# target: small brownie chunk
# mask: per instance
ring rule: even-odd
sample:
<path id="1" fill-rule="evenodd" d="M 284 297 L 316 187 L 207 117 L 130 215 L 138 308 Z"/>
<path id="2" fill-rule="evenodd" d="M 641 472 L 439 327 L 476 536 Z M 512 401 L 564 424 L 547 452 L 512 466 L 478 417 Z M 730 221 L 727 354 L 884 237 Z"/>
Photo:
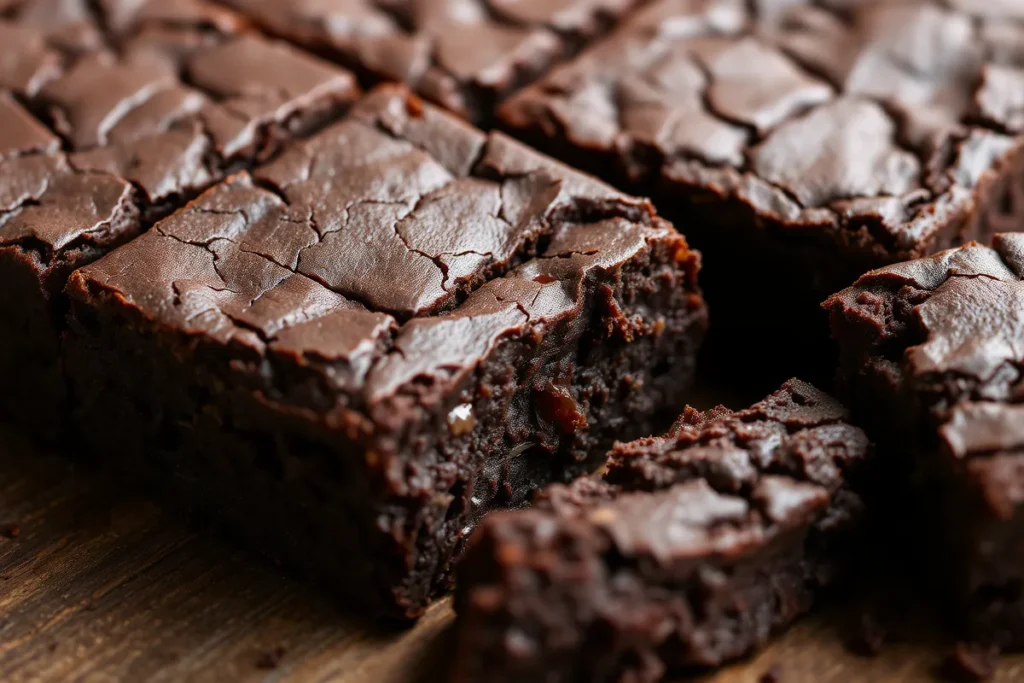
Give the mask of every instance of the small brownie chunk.
<path id="1" fill-rule="evenodd" d="M 1024 436 L 1024 378 L 1024 234 L 996 236 L 994 249 L 972 244 L 927 258 L 887 267 L 862 276 L 855 285 L 826 301 L 841 359 L 840 379 L 851 402 L 880 446 L 892 448 L 894 459 L 903 454 L 915 482 L 920 534 L 930 533 L 933 549 L 924 565 L 942 581 L 940 587 L 958 627 L 968 626 L 966 635 L 1009 648 L 1024 647 Z"/>
<path id="2" fill-rule="evenodd" d="M 427 98 L 463 116 L 481 123 L 491 120 L 495 104 L 520 86 L 534 80 L 612 27 L 642 0 L 332 0 L 226 0 L 227 4 L 249 16 L 273 34 L 282 36 L 314 51 L 330 55 L 373 80 L 392 80 L 406 83 Z"/>
<path id="3" fill-rule="evenodd" d="M 719 664 L 746 655 L 807 610 L 824 589 L 841 579 L 861 534 L 864 506 L 857 492 L 870 449 L 864 432 L 846 423 L 846 410 L 806 382 L 791 380 L 763 401 L 738 413 L 720 407 L 704 413 L 689 408 L 667 435 L 614 446 L 604 474 L 550 487 L 538 495 L 534 508 L 492 514 L 481 523 L 460 566 L 456 597 L 459 640 L 455 680 L 461 683 L 519 681 L 659 681 L 665 676 Z"/>
<path id="4" fill-rule="evenodd" d="M 254 171 L 229 178 L 133 241 L 71 277 L 72 329 L 66 344 L 68 371 L 80 401 L 76 423 L 101 459 L 206 511 L 252 545 L 318 578 L 344 596 L 390 615 L 415 616 L 448 584 L 448 568 L 480 514 L 493 507 L 521 503 L 537 484 L 573 477 L 595 466 L 592 457 L 621 435 L 642 432 L 682 398 L 707 319 L 695 281 L 700 258 L 646 201 L 624 196 L 499 134 L 485 135 L 395 86 L 379 89 L 362 100 L 347 117 Z"/>
<path id="5" fill-rule="evenodd" d="M 817 303 L 868 270 L 1019 228 L 1024 222 L 1024 118 L 1020 93 L 1024 87 L 1024 3 L 977 0 L 861 0 L 857 2 L 662 0 L 641 11 L 620 31 L 511 99 L 500 111 L 501 122 L 529 142 L 583 169 L 600 172 L 636 192 L 654 197 L 659 209 L 682 228 L 711 264 L 703 279 L 718 326 L 801 331 L 824 326 Z M 751 306 L 751 289 L 772 281 L 772 296 L 788 305 Z"/>

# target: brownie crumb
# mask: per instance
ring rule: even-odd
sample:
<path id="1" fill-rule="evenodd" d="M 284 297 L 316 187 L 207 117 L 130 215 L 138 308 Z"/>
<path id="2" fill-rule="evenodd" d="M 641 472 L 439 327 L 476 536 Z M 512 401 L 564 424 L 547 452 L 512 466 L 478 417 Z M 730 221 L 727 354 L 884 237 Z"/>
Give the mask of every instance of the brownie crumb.
<path id="1" fill-rule="evenodd" d="M 20 527 L 16 524 L 0 525 L 0 536 L 1 536 L 7 539 L 12 539 L 17 538 L 20 534 Z"/>
<path id="2" fill-rule="evenodd" d="M 991 679 L 995 672 L 997 658 L 999 653 L 998 648 L 988 644 L 958 642 L 954 648 L 947 657 L 943 665 L 942 672 L 947 680 L 969 682 L 985 681 Z"/>
<path id="3" fill-rule="evenodd" d="M 282 646 L 277 646 L 261 654 L 256 663 L 257 668 L 269 670 L 277 668 L 286 654 L 286 649 Z"/>
<path id="4" fill-rule="evenodd" d="M 759 683 L 782 683 L 782 668 L 778 663 L 772 665 L 769 669 L 762 674 L 759 679 Z"/>

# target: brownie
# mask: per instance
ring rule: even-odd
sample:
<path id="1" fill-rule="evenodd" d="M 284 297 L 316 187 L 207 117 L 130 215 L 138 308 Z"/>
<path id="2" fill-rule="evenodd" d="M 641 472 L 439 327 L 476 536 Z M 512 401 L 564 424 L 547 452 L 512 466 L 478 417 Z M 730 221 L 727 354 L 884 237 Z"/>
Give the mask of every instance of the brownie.
<path id="1" fill-rule="evenodd" d="M 200 24 L 193 30 L 176 29 L 172 18 L 144 20 L 138 8 L 135 17 L 142 28 L 120 44 L 118 53 L 98 52 L 83 57 L 40 89 L 33 99 L 75 153 L 72 160 L 78 168 L 100 169 L 128 177 L 146 193 L 148 202 L 157 213 L 165 213 L 166 204 L 180 203 L 239 165 L 249 165 L 273 155 L 287 139 L 307 134 L 336 116 L 355 98 L 358 89 L 352 74 L 287 45 L 250 33 L 230 34 L 212 33 Z"/>
<path id="2" fill-rule="evenodd" d="M 6 418 L 15 418 L 19 423 L 44 435 L 59 431 L 61 416 L 57 406 L 64 404 L 65 387 L 59 363 L 59 338 L 65 307 L 59 294 L 72 270 L 92 260 L 140 229 L 139 196 L 130 182 L 110 174 L 77 170 L 60 150 L 60 140 L 37 121 L 10 95 L 0 91 L 0 200 L 0 285 L 5 293 L 0 299 L 0 320 L 4 320 L 4 334 L 0 336 L 0 373 L 6 390 L 0 398 L 0 407 Z"/>
<path id="3" fill-rule="evenodd" d="M 910 503 L 913 535 L 923 540 L 923 571 L 931 575 L 955 627 L 967 636 L 1010 648 L 1024 647 L 1024 603 L 1020 589 L 1024 580 L 1024 444 L 1021 367 L 1024 357 L 1021 334 L 1024 311 L 1024 234 L 996 236 L 994 248 L 971 244 L 926 258 L 874 270 L 826 302 L 841 357 L 840 379 L 851 404 L 880 446 L 891 450 L 892 472 L 902 471 L 903 495 Z"/>
<path id="4" fill-rule="evenodd" d="M 645 201 L 625 196 L 499 134 L 484 134 L 416 98 L 399 86 L 383 86 L 360 101 L 350 115 L 250 173 L 240 173 L 217 185 L 140 237 L 71 276 L 71 326 L 66 345 L 67 369 L 78 398 L 76 421 L 87 444 L 114 468 L 162 489 L 274 558 L 320 580 L 366 614 L 411 617 L 448 586 L 448 568 L 480 514 L 493 507 L 520 504 L 536 485 L 586 472 L 614 437 L 645 431 L 681 399 L 707 319 L 696 283 L 699 255 Z"/>
<path id="5" fill-rule="evenodd" d="M 266 30 L 316 52 L 328 55 L 373 81 L 387 80 L 406 83 L 425 97 L 477 123 L 490 122 L 496 104 L 519 87 L 539 77 L 602 34 L 606 33 L 643 0 L 339 0 L 224 0 L 228 4 L 253 19 Z"/>
<path id="6" fill-rule="evenodd" d="M 801 0 L 761 0 L 757 3 L 662 0 L 646 8 L 613 35 L 509 100 L 500 110 L 500 123 L 523 138 L 582 169 L 599 172 L 634 192 L 653 196 L 660 211 L 682 228 L 710 263 L 703 280 L 718 328 L 761 331 L 768 341 L 782 335 L 803 344 L 812 329 L 827 329 L 817 303 L 868 270 L 1018 228 L 1024 219 L 1021 90 L 1024 79 L 1024 11 L 1020 4 L 969 0 L 865 0 L 844 3 Z M 771 299 L 787 305 L 751 305 L 752 295 L 763 282 L 770 282 Z M 748 343 L 724 360 L 733 362 L 756 347 Z M 757 362 L 773 362 L 777 348 Z"/>
<path id="7" fill-rule="evenodd" d="M 208 14 L 200 2 L 159 3 L 159 11 L 144 11 L 156 3 L 122 2 L 124 34 L 110 32 L 103 12 L 94 15 L 93 4 L 25 1 L 0 14 L 0 190 L 5 220 L 0 230 L 0 288 L 19 293 L 0 304 L 0 316 L 11 324 L 0 346 L 0 367 L 8 369 L 0 409 L 40 435 L 60 435 L 67 400 L 57 348 L 67 306 L 61 293 L 70 272 L 140 233 L 142 229 L 226 175 L 269 158 L 290 139 L 305 136 L 340 115 L 359 92 L 353 74 L 281 42 L 268 40 L 245 30 L 245 22 L 224 20 L 225 10 Z M 83 30 L 57 30 L 53 27 L 79 25 L 95 27 L 99 43 L 70 40 L 70 34 L 84 35 Z"/>
<path id="8" fill-rule="evenodd" d="M 847 411 L 831 398 L 803 381 L 791 380 L 761 402 L 737 413 L 721 407 L 702 413 L 689 407 L 666 436 L 645 438 L 612 448 L 604 474 L 545 489 L 532 508 L 494 513 L 481 523 L 459 568 L 456 597 L 458 649 L 454 679 L 461 683 L 519 681 L 653 681 L 715 665 L 749 654 L 807 610 L 824 591 L 843 579 L 860 543 L 865 509 L 860 493 L 870 449 L 865 433 L 847 423 Z"/>
<path id="9" fill-rule="evenodd" d="M 81 54 L 104 48 L 105 43 L 102 22 L 96 12 L 91 0 L 11 0 L 7 2 L 0 2 L 0 16 L 21 26 L 38 32 L 52 48 L 67 54 Z"/>

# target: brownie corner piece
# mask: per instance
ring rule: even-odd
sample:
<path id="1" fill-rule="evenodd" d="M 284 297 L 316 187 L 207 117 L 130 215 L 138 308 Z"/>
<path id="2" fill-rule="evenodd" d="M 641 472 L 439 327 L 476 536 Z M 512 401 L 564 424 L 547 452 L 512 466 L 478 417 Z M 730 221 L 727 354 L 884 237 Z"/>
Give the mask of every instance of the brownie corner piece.
<path id="1" fill-rule="evenodd" d="M 909 516 L 915 535 L 922 539 L 920 554 L 955 628 L 968 637 L 992 641 L 1004 648 L 1024 648 L 1024 601 L 1021 590 L 1024 575 L 1020 558 L 1024 555 L 1024 498 L 1021 494 L 1024 471 L 1024 433 L 1021 429 L 1021 368 L 1024 363 L 1024 339 L 1021 322 L 1024 317 L 1024 233 L 996 235 L 992 247 L 970 244 L 929 257 L 872 271 L 824 303 L 832 322 L 832 333 L 840 352 L 840 380 L 850 405 L 877 442 L 904 471 L 904 487 L 915 513 Z"/>
<path id="2" fill-rule="evenodd" d="M 1024 78 L 1024 19 L 1017 8 L 988 3 L 868 0 L 843 7 L 814 2 L 692 3 L 659 0 L 638 11 L 625 26 L 566 65 L 513 96 L 501 109 L 501 123 L 535 145 L 588 170 L 612 176 L 651 196 L 709 258 L 704 280 L 719 324 L 781 331 L 792 328 L 791 314 L 805 319 L 817 313 L 816 303 L 866 271 L 1019 228 L 1024 212 L 1020 188 L 1024 177 L 1024 122 L 1012 104 Z M 791 303 L 785 314 L 767 305 L 762 316 L 749 306 L 748 287 L 770 278 Z M 917 50 L 908 46 L 942 44 L 942 51 Z"/>
<path id="3" fill-rule="evenodd" d="M 132 242 L 74 274 L 70 283 L 72 330 L 66 345 L 68 372 L 80 398 L 76 422 L 102 459 L 207 512 L 253 546 L 314 576 L 349 600 L 386 614 L 413 617 L 448 584 L 448 569 L 478 517 L 490 508 L 520 503 L 535 486 L 583 473 L 615 438 L 647 429 L 682 398 L 706 324 L 706 311 L 695 281 L 700 258 L 644 201 L 625 196 L 499 134 L 484 134 L 394 85 L 371 91 L 343 120 L 291 145 L 275 160 L 218 184 Z"/>
<path id="4" fill-rule="evenodd" d="M 657 681 L 666 676 L 720 664 L 750 653 L 806 610 L 823 591 L 841 579 L 860 542 L 865 511 L 860 493 L 871 448 L 863 431 L 849 424 L 845 408 L 806 382 L 791 380 L 763 401 L 745 410 L 687 411 L 667 435 L 616 445 L 609 453 L 605 473 L 543 490 L 532 508 L 494 513 L 481 522 L 460 565 L 456 589 L 457 631 L 456 682 L 543 680 L 547 681 L 612 680 Z"/>

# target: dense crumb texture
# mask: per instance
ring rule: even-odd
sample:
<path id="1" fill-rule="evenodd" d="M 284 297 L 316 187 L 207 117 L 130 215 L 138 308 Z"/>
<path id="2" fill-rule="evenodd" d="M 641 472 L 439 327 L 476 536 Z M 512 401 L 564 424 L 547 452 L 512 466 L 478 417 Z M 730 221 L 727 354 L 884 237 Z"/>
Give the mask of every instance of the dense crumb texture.
<path id="1" fill-rule="evenodd" d="M 679 403 L 707 320 L 696 284 L 698 256 L 645 202 L 621 194 L 498 134 L 485 135 L 413 97 L 403 88 L 385 86 L 361 100 L 348 117 L 257 169 L 219 184 L 130 243 L 73 275 L 70 287 L 74 332 L 68 340 L 68 367 L 82 400 L 78 423 L 104 456 L 209 511 L 264 551 L 318 576 L 339 592 L 393 614 L 414 615 L 447 584 L 448 567 L 479 515 L 491 507 L 520 503 L 536 485 L 573 476 L 593 466 L 589 457 L 623 434 L 649 429 L 658 414 Z M 115 424 L 121 437 L 112 445 L 107 436 Z"/>
<path id="2" fill-rule="evenodd" d="M 1024 603 L 1022 599 L 1024 544 L 1024 494 L 1024 413 L 1021 369 L 1024 364 L 1024 245 L 1023 235 L 997 235 L 994 248 L 972 245 L 867 273 L 853 286 L 826 301 L 841 354 L 841 378 L 855 405 L 881 440 L 899 450 L 913 452 L 922 505 L 941 560 L 928 566 L 945 574 L 962 624 L 969 626 L 969 634 L 1010 648 L 1024 646 Z"/>
<path id="3" fill-rule="evenodd" d="M 353 74 L 283 43 L 259 37 L 237 15 L 199 0 L 26 0 L 0 6 L 0 262 L 0 284 L 8 294 L 0 306 L 8 331 L 0 342 L 0 363 L 7 383 L 0 407 L 41 434 L 60 434 L 66 408 L 58 345 L 67 305 L 62 293 L 69 273 L 140 233 L 141 229 L 236 169 L 250 166 L 275 154 L 288 140 L 307 135 L 339 115 L 359 93 Z"/>
<path id="4" fill-rule="evenodd" d="M 490 119 L 494 104 L 519 87 L 546 73 L 551 67 L 579 50 L 587 42 L 604 33 L 641 0 L 347 0 L 323 2 L 319 0 L 225 0 L 227 4 L 252 18 L 269 31 L 318 52 L 328 54 L 372 78 L 405 82 L 424 96 L 467 118 L 479 121 Z"/>
<path id="5" fill-rule="evenodd" d="M 456 659 L 456 680 L 465 683 L 480 681 L 657 681 L 666 676 L 718 664 L 747 654 L 808 609 L 821 591 L 834 582 L 855 550 L 864 504 L 856 492 L 870 447 L 863 432 L 847 423 L 845 409 L 807 383 L 792 380 L 762 402 L 738 413 L 722 408 L 703 413 L 688 409 L 667 435 L 618 445 L 610 452 L 606 474 L 550 487 L 539 496 L 535 508 L 494 514 L 482 522 L 462 564 L 457 591 L 459 654 Z"/>
<path id="6" fill-rule="evenodd" d="M 735 274 L 747 284 L 791 270 L 795 295 L 809 290 L 820 300 L 870 269 L 1018 228 L 1024 218 L 1021 87 L 1024 82 L 1024 7 L 1014 2 L 901 0 L 865 0 L 861 2 L 663 0 L 638 13 L 625 28 L 509 101 L 501 110 L 503 124 L 579 166 L 628 180 L 659 200 L 659 208 L 675 218 L 714 263 L 716 255 L 725 255 L 720 287 L 746 295 Z M 730 306 L 747 308 L 747 297 L 723 304 L 720 317 L 731 316 Z"/>

